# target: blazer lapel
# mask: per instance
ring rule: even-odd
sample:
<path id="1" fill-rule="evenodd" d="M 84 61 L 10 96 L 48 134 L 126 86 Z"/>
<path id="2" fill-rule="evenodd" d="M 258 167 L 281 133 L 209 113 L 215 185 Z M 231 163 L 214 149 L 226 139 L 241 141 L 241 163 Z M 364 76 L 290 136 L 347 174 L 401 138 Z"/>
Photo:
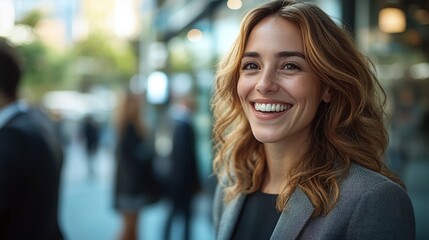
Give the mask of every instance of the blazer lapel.
<path id="1" fill-rule="evenodd" d="M 225 207 L 225 209 L 220 221 L 219 230 L 217 240 L 227 240 L 231 239 L 234 229 L 246 197 L 245 193 L 240 195 L 234 199 L 228 204 Z"/>
<path id="2" fill-rule="evenodd" d="M 278 221 L 271 237 L 271 239 L 286 239 L 288 240 L 293 239 L 297 239 L 302 229 L 311 216 L 313 212 L 314 208 L 311 202 L 305 193 L 301 189 L 297 188 L 293 193 L 288 201 L 285 209 L 282 213 Z"/>

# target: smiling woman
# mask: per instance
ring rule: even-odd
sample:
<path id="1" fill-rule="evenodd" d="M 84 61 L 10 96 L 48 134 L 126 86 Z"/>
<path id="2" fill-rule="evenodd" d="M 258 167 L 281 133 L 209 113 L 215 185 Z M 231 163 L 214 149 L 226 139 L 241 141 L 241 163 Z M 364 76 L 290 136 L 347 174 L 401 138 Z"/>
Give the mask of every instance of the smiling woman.
<path id="1" fill-rule="evenodd" d="M 330 98 L 329 87 L 323 89 L 320 81 L 310 68 L 305 59 L 300 31 L 295 25 L 276 16 L 269 16 L 256 25 L 249 35 L 242 62 L 237 88 L 242 107 L 251 127 L 254 137 L 262 143 L 267 143 L 265 147 L 270 147 L 273 151 L 281 153 L 282 160 L 278 163 L 284 165 L 279 177 L 283 178 L 283 171 L 287 169 L 290 164 L 297 160 L 294 152 L 299 151 L 304 152 L 310 143 L 310 124 L 314 118 L 318 107 L 321 101 L 329 102 Z M 264 182 L 261 190 L 269 192 L 279 193 L 282 189 L 273 189 L 269 182 Z M 283 111 L 272 111 L 273 106 L 282 107 Z M 273 171 L 266 171 L 270 176 L 273 181 Z M 255 109 L 257 105 L 262 105 L 260 110 Z M 266 39 L 270 39 L 270 45 L 266 44 Z M 281 28 L 285 31 L 277 31 Z"/>
<path id="2" fill-rule="evenodd" d="M 401 181 L 383 163 L 383 156 L 388 140 L 384 124 L 384 92 L 373 72 L 372 64 L 358 49 L 349 34 L 334 23 L 320 8 L 313 4 L 277 0 L 265 4 L 249 12 L 243 20 L 239 34 L 230 51 L 220 64 L 217 72 L 212 105 L 215 120 L 214 125 L 215 154 L 214 169 L 219 181 L 214 204 L 215 230 L 219 239 L 415 239 L 415 226 L 413 208 Z M 258 223 L 262 218 L 268 221 L 262 226 Z"/>

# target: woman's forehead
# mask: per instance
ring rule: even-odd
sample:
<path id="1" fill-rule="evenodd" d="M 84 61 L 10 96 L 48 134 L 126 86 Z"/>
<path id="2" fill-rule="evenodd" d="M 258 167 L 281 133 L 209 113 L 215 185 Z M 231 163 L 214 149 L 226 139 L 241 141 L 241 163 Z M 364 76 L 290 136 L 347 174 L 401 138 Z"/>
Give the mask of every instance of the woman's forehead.
<path id="1" fill-rule="evenodd" d="M 246 42 L 245 51 L 251 51 L 259 49 L 269 51 L 297 51 L 302 52 L 303 48 L 302 43 L 302 39 L 300 29 L 293 23 L 281 17 L 275 16 L 270 16 L 265 18 L 255 25 L 255 27 L 251 30 Z"/>

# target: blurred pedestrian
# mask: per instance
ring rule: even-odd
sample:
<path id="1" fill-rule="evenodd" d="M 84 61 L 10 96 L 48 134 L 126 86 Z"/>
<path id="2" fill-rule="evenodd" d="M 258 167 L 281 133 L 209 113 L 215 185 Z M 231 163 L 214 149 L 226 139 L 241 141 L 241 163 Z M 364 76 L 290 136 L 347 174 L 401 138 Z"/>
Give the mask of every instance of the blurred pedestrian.
<path id="1" fill-rule="evenodd" d="M 165 180 L 165 196 L 171 205 L 167 218 L 164 231 L 164 239 L 169 240 L 171 236 L 173 222 L 177 223 L 177 217 L 183 217 L 183 239 L 187 240 L 190 239 L 192 214 L 192 201 L 195 195 L 201 189 L 198 173 L 196 150 L 195 134 L 192 119 L 192 115 L 196 107 L 196 103 L 192 96 L 187 95 L 181 96 L 174 96 L 172 106 L 170 110 L 171 123 L 172 127 L 172 148 L 169 159 L 169 171 Z"/>
<path id="2" fill-rule="evenodd" d="M 276 0 L 267 2 L 249 11 L 242 21 L 239 34 L 230 51 L 219 65 L 216 76 L 212 102 L 214 118 L 214 134 L 216 154 L 214 161 L 214 170 L 219 180 L 214 205 L 215 230 L 218 240 L 235 239 L 415 239 L 415 223 L 413 206 L 402 182 L 386 166 L 383 160 L 388 138 L 384 122 L 384 105 L 386 96 L 376 77 L 372 64 L 358 49 L 351 36 L 314 3 L 298 2 L 290 0 Z"/>
<path id="3" fill-rule="evenodd" d="M 143 207 L 156 201 L 151 194 L 155 184 L 152 169 L 152 162 L 154 154 L 148 130 L 141 116 L 142 110 L 141 97 L 130 92 L 127 92 L 122 102 L 118 107 L 117 131 L 116 164 L 116 172 L 114 196 L 114 207 L 121 214 L 123 223 L 119 238 L 122 240 L 133 240 L 138 238 L 138 228 L 139 212 Z"/>
<path id="4" fill-rule="evenodd" d="M 33 239 L 38 240 L 63 239 L 58 222 L 58 202 L 61 170 L 63 158 L 62 149 L 54 126 L 42 112 L 33 110 L 24 103 L 18 101 L 18 91 L 22 72 L 19 57 L 14 47 L 5 40 L 0 40 L 0 239 Z"/>
<path id="5" fill-rule="evenodd" d="M 97 151 L 99 146 L 100 138 L 100 128 L 93 115 L 88 113 L 82 120 L 81 127 L 81 134 L 84 140 L 86 157 L 87 163 L 87 168 L 88 172 L 87 173 L 88 179 L 93 179 L 95 176 L 95 169 L 94 163 L 95 165 Z"/>

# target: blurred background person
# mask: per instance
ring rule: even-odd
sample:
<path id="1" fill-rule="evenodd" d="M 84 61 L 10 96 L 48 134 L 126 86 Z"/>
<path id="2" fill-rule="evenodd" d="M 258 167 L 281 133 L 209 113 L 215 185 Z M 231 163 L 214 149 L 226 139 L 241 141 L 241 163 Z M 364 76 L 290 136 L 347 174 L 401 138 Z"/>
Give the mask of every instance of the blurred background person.
<path id="1" fill-rule="evenodd" d="M 164 240 L 170 239 L 173 226 L 173 222 L 178 224 L 178 216 L 183 218 L 183 239 L 190 240 L 191 232 L 192 206 L 192 200 L 201 187 L 198 175 L 194 127 L 192 120 L 192 115 L 196 107 L 196 103 L 194 99 L 190 94 L 176 95 L 173 94 L 173 101 L 170 112 L 172 135 L 172 148 L 169 159 L 169 171 L 166 178 L 165 191 L 165 195 L 167 200 L 171 206 L 166 221 L 164 232 Z"/>
<path id="2" fill-rule="evenodd" d="M 130 92 L 127 92 L 118 108 L 117 132 L 116 165 L 117 163 L 114 194 L 114 207 L 122 216 L 122 228 L 119 237 L 122 240 L 129 240 L 138 239 L 138 233 L 137 229 L 139 217 L 139 210 L 146 205 L 154 202 L 149 193 L 149 189 L 153 186 L 152 169 L 151 163 L 154 154 L 152 149 L 147 130 L 141 116 L 141 97 Z"/>
<path id="3" fill-rule="evenodd" d="M 88 114 L 82 119 L 81 132 L 81 136 L 83 139 L 84 144 L 86 153 L 87 167 L 88 172 L 87 173 L 88 179 L 93 179 L 95 176 L 94 162 L 95 162 L 100 139 L 100 128 L 94 117 L 90 114 Z"/>
<path id="4" fill-rule="evenodd" d="M 18 101 L 18 93 L 21 77 L 21 67 L 18 55 L 13 46 L 4 40 L 0 40 L 0 239 L 63 239 L 58 222 L 58 203 L 60 176 L 63 157 L 62 150 L 54 127 L 43 114 Z"/>

